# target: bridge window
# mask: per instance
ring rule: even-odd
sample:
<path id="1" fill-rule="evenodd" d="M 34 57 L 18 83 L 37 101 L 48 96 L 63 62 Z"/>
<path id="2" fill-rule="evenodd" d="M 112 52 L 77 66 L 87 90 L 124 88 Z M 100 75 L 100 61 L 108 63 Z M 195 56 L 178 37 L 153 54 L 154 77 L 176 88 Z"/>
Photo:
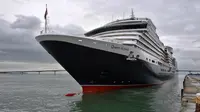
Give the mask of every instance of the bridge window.
<path id="1" fill-rule="evenodd" d="M 87 36 L 96 35 L 94 34 L 101 33 L 107 31 L 112 31 L 126 29 L 142 29 L 147 27 L 147 23 L 142 23 L 144 24 L 136 24 L 132 25 L 134 24 L 119 25 L 115 25 L 115 24 L 104 27 L 101 27 L 93 30 L 85 34 Z"/>

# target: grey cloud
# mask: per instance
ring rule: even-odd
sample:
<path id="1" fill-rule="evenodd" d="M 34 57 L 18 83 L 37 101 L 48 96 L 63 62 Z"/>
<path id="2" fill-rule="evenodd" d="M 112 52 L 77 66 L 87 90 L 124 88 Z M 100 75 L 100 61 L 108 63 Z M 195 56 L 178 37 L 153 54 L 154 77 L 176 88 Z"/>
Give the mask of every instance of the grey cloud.
<path id="1" fill-rule="evenodd" d="M 11 23 L 1 18 L 0 19 L 0 62 L 4 61 L 21 62 L 29 62 L 48 63 L 56 63 L 56 62 L 52 56 L 46 52 L 42 46 L 35 40 L 35 36 L 38 35 L 41 29 L 41 23 L 40 19 L 34 16 L 31 16 L 17 15 L 15 21 Z M 76 34 L 83 33 L 84 30 L 80 27 L 72 24 L 71 25 L 67 25 L 64 27 L 59 26 L 52 28 L 55 29 L 65 32 L 72 34 Z"/>
<path id="2" fill-rule="evenodd" d="M 35 62 L 33 61 L 40 62 L 55 62 L 52 57 L 48 55 L 36 41 L 34 38 L 35 37 L 35 33 L 40 27 L 40 21 L 37 17 L 31 16 L 26 16 L 18 15 L 16 21 L 12 22 L 14 23 L 9 23 L 9 22 L 3 19 L 0 19 L 0 52 L 0 61 L 18 61 L 24 62 L 22 61 L 31 62 Z"/>
<path id="3" fill-rule="evenodd" d="M 196 0 L 191 1 L 183 0 L 185 1 L 181 1 L 177 0 L 179 1 L 166 1 L 166 6 L 163 7 L 167 9 L 163 12 L 156 16 L 160 17 L 158 24 L 159 31 L 161 31 L 161 35 L 194 35 L 199 34 L 198 29 L 200 29 L 200 26 L 197 24 L 200 23 L 200 17 L 198 14 L 198 12 L 194 6 L 194 5 L 199 4 L 200 4 L 200 1 L 194 1 Z M 168 18 L 163 18 L 164 15 L 168 15 Z M 167 3 L 171 2 L 170 3 L 170 4 Z"/>
<path id="4" fill-rule="evenodd" d="M 36 29 L 40 27 L 40 24 L 41 22 L 39 18 L 32 16 L 26 16 L 20 15 L 16 15 L 17 18 L 16 21 L 11 24 L 11 28 L 13 28 L 18 29 L 16 28 L 23 29 L 27 29 L 31 30 Z"/>
<path id="5" fill-rule="evenodd" d="M 86 19 L 90 18 L 90 17 L 94 18 L 95 15 L 100 20 L 96 19 L 96 22 L 102 21 L 105 18 L 110 19 L 110 21 L 113 14 L 114 19 L 121 19 L 123 15 L 123 11 L 125 13 L 126 17 L 130 16 L 132 7 L 135 12 L 135 16 L 142 17 L 147 17 L 151 18 L 156 25 L 159 31 L 160 35 L 173 35 L 194 34 L 198 34 L 198 30 L 200 27 L 197 23 L 200 23 L 200 15 L 199 17 L 200 8 L 196 8 L 196 7 L 200 7 L 200 1 L 198 0 L 175 0 L 177 1 L 171 0 L 157 0 L 153 2 L 152 1 L 144 0 L 130 0 L 113 2 L 113 0 L 99 0 L 95 1 L 91 0 L 84 1 L 84 2 L 80 0 L 73 0 L 78 3 L 81 2 L 84 6 L 84 10 L 86 10 L 87 14 Z"/>
<path id="6" fill-rule="evenodd" d="M 17 18 L 17 20 L 12 23 L 10 23 L 7 21 L 3 19 L 0 19 L 0 31 L 1 35 L 0 36 L 0 48 L 3 49 L 9 48 L 10 49 L 20 49 L 24 48 L 25 49 L 30 48 L 31 45 L 34 45 L 35 41 L 34 38 L 35 32 L 40 28 L 40 24 L 38 21 L 36 26 L 36 24 L 32 24 L 26 25 L 24 26 L 28 26 L 31 28 L 25 27 L 23 26 L 25 25 L 20 25 L 20 21 L 27 22 L 24 18 Z M 23 16 L 27 19 L 31 18 L 32 19 L 34 20 L 36 18 L 32 16 L 31 17 L 27 17 Z M 16 24 L 17 28 L 16 27 L 14 28 L 11 26 L 14 24 Z M 30 29 L 33 28 L 34 26 L 34 29 Z M 36 27 L 37 25 L 37 29 Z"/>

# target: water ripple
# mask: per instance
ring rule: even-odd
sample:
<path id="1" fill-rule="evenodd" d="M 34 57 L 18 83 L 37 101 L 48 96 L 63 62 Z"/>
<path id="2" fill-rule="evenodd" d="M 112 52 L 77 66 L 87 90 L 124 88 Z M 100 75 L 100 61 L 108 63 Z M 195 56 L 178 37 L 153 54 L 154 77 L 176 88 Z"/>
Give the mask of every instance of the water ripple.
<path id="1" fill-rule="evenodd" d="M 69 78 L 66 74 L 62 75 L 16 75 L 0 75 L 0 112 L 27 112 L 31 111 L 44 112 L 77 112 L 135 112 L 178 112 L 180 108 L 180 89 L 179 85 L 183 82 L 178 82 L 176 78 L 168 81 L 162 85 L 149 88 L 126 89 L 117 91 L 96 94 L 92 94 L 88 95 L 87 94 L 74 97 L 66 97 L 63 95 L 70 91 L 78 91 L 80 88 L 77 83 L 73 80 L 69 80 Z"/>

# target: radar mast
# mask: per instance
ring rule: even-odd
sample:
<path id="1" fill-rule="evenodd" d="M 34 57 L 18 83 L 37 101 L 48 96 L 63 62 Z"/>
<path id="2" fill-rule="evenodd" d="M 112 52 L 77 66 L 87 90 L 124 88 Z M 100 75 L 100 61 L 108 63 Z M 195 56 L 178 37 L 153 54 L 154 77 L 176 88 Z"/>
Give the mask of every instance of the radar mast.
<path id="1" fill-rule="evenodd" d="M 131 10 L 131 19 L 134 19 L 135 18 L 134 13 L 132 8 Z"/>

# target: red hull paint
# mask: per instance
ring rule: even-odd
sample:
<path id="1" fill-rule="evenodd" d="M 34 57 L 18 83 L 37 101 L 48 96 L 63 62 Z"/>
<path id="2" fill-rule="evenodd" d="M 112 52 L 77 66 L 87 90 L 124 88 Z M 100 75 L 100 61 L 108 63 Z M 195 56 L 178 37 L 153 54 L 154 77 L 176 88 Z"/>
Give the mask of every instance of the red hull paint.
<path id="1" fill-rule="evenodd" d="M 84 93 L 93 93 L 104 92 L 114 90 L 116 90 L 128 88 L 133 88 L 148 87 L 157 85 L 161 85 L 159 84 L 138 84 L 134 85 L 110 85 L 112 86 L 106 85 L 101 85 L 103 86 L 99 85 L 98 86 L 92 85 L 88 85 L 86 86 L 82 85 L 83 94 Z M 161 84 L 163 84 L 162 82 Z"/>

